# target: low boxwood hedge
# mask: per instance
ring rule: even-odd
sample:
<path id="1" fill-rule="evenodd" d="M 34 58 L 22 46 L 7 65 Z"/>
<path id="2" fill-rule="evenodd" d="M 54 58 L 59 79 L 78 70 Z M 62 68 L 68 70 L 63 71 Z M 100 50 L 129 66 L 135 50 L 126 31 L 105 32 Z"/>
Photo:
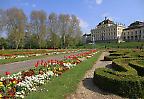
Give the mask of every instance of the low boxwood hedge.
<path id="1" fill-rule="evenodd" d="M 94 73 L 94 77 L 93 79 L 95 84 L 101 89 L 105 91 L 111 92 L 115 94 L 117 94 L 124 97 L 133 98 L 144 98 L 144 58 L 139 56 L 141 55 L 140 54 L 144 53 L 144 52 L 136 51 L 138 50 L 134 51 L 130 50 L 132 51 L 122 51 L 118 52 L 115 51 L 110 54 L 110 56 L 106 56 L 105 55 L 104 60 L 112 60 L 112 63 L 111 68 L 102 68 L 96 69 Z"/>
<path id="2" fill-rule="evenodd" d="M 129 62 L 129 65 L 135 69 L 137 70 L 139 76 L 144 76 L 144 60 L 136 60 Z"/>
<path id="3" fill-rule="evenodd" d="M 98 68 L 100 69 L 96 69 L 94 73 L 94 79 L 93 79 L 95 84 L 101 89 L 105 91 L 111 92 L 115 94 L 117 94 L 124 97 L 134 98 L 143 97 L 144 95 L 144 80 L 143 76 L 142 78 L 138 76 L 121 76 L 113 74 L 110 69 L 102 68 Z"/>
<path id="4" fill-rule="evenodd" d="M 111 61 L 115 59 L 121 58 L 123 56 L 104 56 L 104 61 Z"/>
<path id="5" fill-rule="evenodd" d="M 116 59 L 112 61 L 112 68 L 116 71 L 118 71 L 122 73 L 122 74 L 129 75 L 137 75 L 137 71 L 133 68 L 128 65 L 129 61 L 132 60 L 134 59 L 132 59 L 126 58 L 128 59 L 122 58 L 118 58 L 120 59 Z"/>

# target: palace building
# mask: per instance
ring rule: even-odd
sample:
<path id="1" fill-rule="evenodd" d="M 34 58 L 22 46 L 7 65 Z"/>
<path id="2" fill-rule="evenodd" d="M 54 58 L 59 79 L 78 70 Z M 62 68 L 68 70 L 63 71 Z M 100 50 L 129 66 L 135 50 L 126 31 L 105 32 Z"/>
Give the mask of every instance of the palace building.
<path id="1" fill-rule="evenodd" d="M 85 44 L 92 43 L 91 36 L 91 34 L 84 34 L 82 37 L 82 42 Z"/>
<path id="2" fill-rule="evenodd" d="M 120 41 L 121 40 L 121 36 L 123 31 L 124 28 L 125 30 L 125 26 L 123 24 L 119 24 L 115 23 L 109 19 L 104 18 L 106 19 L 104 20 L 97 25 L 96 28 L 91 30 L 91 36 L 92 42 L 94 39 L 95 42 L 100 41 Z"/>
<path id="3" fill-rule="evenodd" d="M 136 21 L 135 22 L 130 24 L 128 27 L 128 28 L 123 29 L 122 38 L 124 41 L 144 41 L 144 22 Z"/>

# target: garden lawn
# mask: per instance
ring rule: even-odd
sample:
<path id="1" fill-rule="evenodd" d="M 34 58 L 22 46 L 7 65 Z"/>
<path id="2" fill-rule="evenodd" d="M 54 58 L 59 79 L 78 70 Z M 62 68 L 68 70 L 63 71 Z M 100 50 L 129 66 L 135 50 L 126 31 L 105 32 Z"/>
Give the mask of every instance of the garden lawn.
<path id="1" fill-rule="evenodd" d="M 41 87 L 38 88 L 44 90 L 42 91 L 31 92 L 27 97 L 26 95 L 25 99 L 64 99 L 67 95 L 71 94 L 76 91 L 76 89 L 78 85 L 78 84 L 82 79 L 87 70 L 89 70 L 93 66 L 95 61 L 98 59 L 101 54 L 101 52 L 98 52 L 96 55 L 91 58 L 87 60 L 86 60 L 79 64 L 75 67 L 65 72 L 65 73 L 58 77 L 56 77 L 52 79 L 47 83 L 46 84 L 41 86 Z"/>
<path id="2" fill-rule="evenodd" d="M 121 42 L 123 43 L 111 42 L 110 43 L 106 42 L 108 43 L 104 42 L 106 43 L 100 42 L 96 42 L 95 45 L 91 44 L 87 44 L 83 46 L 80 46 L 80 48 L 137 48 L 141 49 L 139 48 L 144 47 L 144 42 Z"/>

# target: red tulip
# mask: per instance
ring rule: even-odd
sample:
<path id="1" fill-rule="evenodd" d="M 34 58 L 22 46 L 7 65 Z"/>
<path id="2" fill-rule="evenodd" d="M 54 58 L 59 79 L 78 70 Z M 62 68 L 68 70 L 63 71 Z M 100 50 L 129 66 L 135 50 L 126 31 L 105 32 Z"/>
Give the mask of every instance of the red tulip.
<path id="1" fill-rule="evenodd" d="M 38 63 L 36 63 L 35 65 L 36 69 L 38 67 Z"/>
<path id="2" fill-rule="evenodd" d="M 42 59 L 41 61 L 41 65 L 43 65 L 44 61 Z"/>
<path id="3" fill-rule="evenodd" d="M 44 67 L 48 66 L 47 65 L 46 61 L 44 64 Z"/>
<path id="4" fill-rule="evenodd" d="M 10 75 L 12 73 L 8 72 L 5 72 L 5 75 Z"/>

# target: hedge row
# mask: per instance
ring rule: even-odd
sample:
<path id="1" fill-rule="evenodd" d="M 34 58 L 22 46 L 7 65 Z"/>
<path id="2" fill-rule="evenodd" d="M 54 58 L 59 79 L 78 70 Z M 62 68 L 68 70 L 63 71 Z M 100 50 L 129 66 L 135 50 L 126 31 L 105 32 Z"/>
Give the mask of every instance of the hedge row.
<path id="1" fill-rule="evenodd" d="M 129 62 L 129 65 L 135 69 L 136 70 L 137 70 L 139 76 L 144 76 L 144 64 L 141 63 L 144 63 L 144 60 L 137 60 Z"/>
<path id="2" fill-rule="evenodd" d="M 112 60 L 112 64 L 111 68 L 100 68 L 95 70 L 94 75 L 94 79 L 93 79 L 95 84 L 101 89 L 105 91 L 111 92 L 115 94 L 117 94 L 124 97 L 133 98 L 137 98 L 139 97 L 144 98 L 144 58 L 139 56 L 142 53 L 144 53 L 144 52 L 139 53 L 136 52 L 138 51 L 129 51 L 131 52 L 123 51 L 119 52 L 113 51 L 115 52 L 110 51 L 113 53 L 109 54 L 111 55 L 103 58 L 107 59 L 111 59 Z M 119 54 L 116 54 L 117 53 Z"/>
<path id="3" fill-rule="evenodd" d="M 144 52 L 142 51 L 128 50 L 119 50 L 121 51 L 117 50 L 119 51 L 109 51 L 110 53 L 110 55 L 106 56 L 104 56 L 104 60 L 107 61 L 111 61 L 115 59 L 122 58 L 144 58 Z"/>
<path id="4" fill-rule="evenodd" d="M 120 96 L 132 98 L 144 97 L 144 79 L 143 77 L 135 76 L 119 76 L 111 73 L 111 70 L 107 68 L 98 68 L 100 69 L 96 69 L 94 73 L 94 79 L 93 79 L 95 84 L 101 89 L 105 91 L 112 92 L 112 93 L 120 95 Z"/>

